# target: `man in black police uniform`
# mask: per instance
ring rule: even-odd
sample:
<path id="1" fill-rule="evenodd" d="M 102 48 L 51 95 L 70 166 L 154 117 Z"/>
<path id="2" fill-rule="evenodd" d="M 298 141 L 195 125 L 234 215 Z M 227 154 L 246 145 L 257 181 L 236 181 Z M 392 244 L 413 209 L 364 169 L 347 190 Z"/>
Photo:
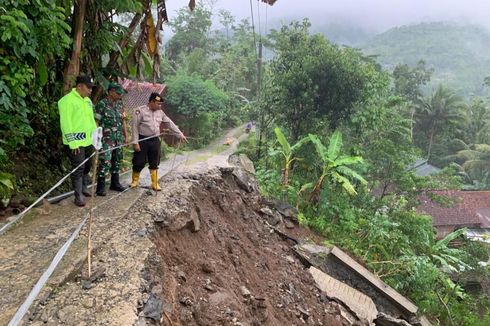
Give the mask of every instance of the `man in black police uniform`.
<path id="1" fill-rule="evenodd" d="M 131 187 L 133 188 L 138 186 L 139 182 L 140 173 L 148 161 L 151 178 L 151 188 L 159 192 L 161 189 L 158 183 L 158 167 L 160 160 L 160 127 L 162 123 L 166 123 L 169 127 L 169 132 L 182 140 L 186 141 L 186 138 L 177 126 L 166 116 L 161 107 L 163 100 L 158 93 L 152 93 L 149 99 L 149 103 L 136 109 L 133 115 L 132 124 L 132 143 L 134 148 L 133 161 L 133 171 Z M 145 140 L 140 141 L 140 139 L 150 138 Z"/>

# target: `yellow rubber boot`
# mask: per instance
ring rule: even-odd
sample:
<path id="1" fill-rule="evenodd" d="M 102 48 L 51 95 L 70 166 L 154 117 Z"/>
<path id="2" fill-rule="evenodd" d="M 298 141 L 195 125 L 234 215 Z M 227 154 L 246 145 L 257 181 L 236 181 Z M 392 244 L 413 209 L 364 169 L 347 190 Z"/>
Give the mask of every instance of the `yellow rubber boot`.
<path id="1" fill-rule="evenodd" d="M 139 184 L 140 172 L 133 172 L 132 175 L 132 181 L 130 187 L 133 188 L 139 187 L 138 186 Z"/>
<path id="2" fill-rule="evenodd" d="M 160 186 L 159 187 L 157 171 L 159 170 L 150 170 L 151 180 L 152 185 L 152 189 L 156 191 L 160 191 L 162 190 Z"/>

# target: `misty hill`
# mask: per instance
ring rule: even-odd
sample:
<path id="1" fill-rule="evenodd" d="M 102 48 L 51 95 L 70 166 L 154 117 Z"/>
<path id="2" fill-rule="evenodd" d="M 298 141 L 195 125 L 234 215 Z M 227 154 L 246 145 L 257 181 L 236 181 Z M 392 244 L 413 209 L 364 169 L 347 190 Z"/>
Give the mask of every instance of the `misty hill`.
<path id="1" fill-rule="evenodd" d="M 379 55 L 378 60 L 386 68 L 390 70 L 399 63 L 405 63 L 414 66 L 418 60 L 423 59 L 435 70 L 433 77 L 432 86 L 442 83 L 447 85 L 462 95 L 468 96 L 472 94 L 483 95 L 487 91 L 483 85 L 484 78 L 490 75 L 490 34 L 485 28 L 469 25 L 460 25 L 449 23 L 423 23 L 419 24 L 394 28 L 376 36 L 361 46 L 366 54 L 373 55 Z"/>
<path id="2" fill-rule="evenodd" d="M 372 32 L 366 29 L 359 26 L 350 24 L 345 22 L 331 22 L 326 24 L 318 25 L 312 24 L 312 33 L 319 33 L 324 34 L 326 38 L 335 43 L 348 46 L 357 47 L 362 44 L 371 39 L 376 35 Z"/>

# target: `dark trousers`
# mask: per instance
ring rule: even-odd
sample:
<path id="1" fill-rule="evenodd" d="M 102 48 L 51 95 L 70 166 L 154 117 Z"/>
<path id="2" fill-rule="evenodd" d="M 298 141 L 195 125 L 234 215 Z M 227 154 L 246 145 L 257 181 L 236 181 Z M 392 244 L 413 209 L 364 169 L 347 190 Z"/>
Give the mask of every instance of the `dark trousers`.
<path id="1" fill-rule="evenodd" d="M 67 146 L 66 147 L 71 164 L 71 170 L 75 169 L 79 165 L 95 151 L 94 147 L 92 146 L 83 147 L 79 147 L 79 154 L 74 154 L 72 150 Z M 83 176 L 88 174 L 92 166 L 92 158 L 83 165 L 76 170 L 71 176 L 72 184 L 75 191 L 77 193 L 76 185 L 78 180 L 83 180 Z"/>
<path id="2" fill-rule="evenodd" d="M 133 172 L 140 172 L 145 166 L 148 161 L 149 165 L 149 170 L 157 170 L 160 162 L 161 143 L 159 137 L 155 137 L 139 142 L 140 148 L 141 150 L 138 152 L 134 152 L 132 161 L 133 167 Z M 146 138 L 146 136 L 140 135 L 139 139 Z"/>
<path id="3" fill-rule="evenodd" d="M 71 164 L 71 168 L 72 170 L 83 162 L 87 158 L 92 155 L 95 150 L 93 146 L 79 147 L 79 154 L 74 154 L 72 150 L 67 146 L 66 147 Z M 89 173 L 92 166 L 92 160 L 93 159 L 89 160 L 83 165 L 74 172 L 71 176 L 72 180 L 81 178 L 85 174 Z"/>

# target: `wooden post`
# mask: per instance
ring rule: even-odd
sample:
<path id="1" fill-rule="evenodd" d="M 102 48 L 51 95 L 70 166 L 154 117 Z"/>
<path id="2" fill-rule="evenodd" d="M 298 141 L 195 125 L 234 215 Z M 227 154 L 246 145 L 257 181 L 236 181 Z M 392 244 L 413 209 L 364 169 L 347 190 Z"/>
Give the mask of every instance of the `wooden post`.
<path id="1" fill-rule="evenodd" d="M 91 252 L 92 248 L 91 239 L 91 235 L 93 215 L 93 211 L 95 202 L 95 185 L 97 170 L 99 154 L 99 152 L 97 149 L 95 156 L 94 164 L 93 169 L 91 195 L 89 211 L 88 232 L 88 241 L 87 252 L 88 272 L 88 276 L 90 279 L 91 275 Z"/>

